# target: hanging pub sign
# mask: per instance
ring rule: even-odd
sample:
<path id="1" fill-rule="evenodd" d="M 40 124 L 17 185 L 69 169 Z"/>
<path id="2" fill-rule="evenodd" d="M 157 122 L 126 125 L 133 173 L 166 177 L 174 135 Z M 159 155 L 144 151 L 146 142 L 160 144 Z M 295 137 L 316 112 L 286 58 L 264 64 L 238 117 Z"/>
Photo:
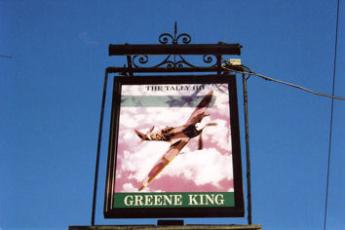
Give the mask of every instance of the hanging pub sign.
<path id="1" fill-rule="evenodd" d="M 114 78 L 112 110 L 105 201 L 105 218 L 145 218 L 178 217 L 239 217 L 244 215 L 243 206 L 242 184 L 239 129 L 237 105 L 236 80 L 231 76 L 205 76 L 123 77 Z"/>

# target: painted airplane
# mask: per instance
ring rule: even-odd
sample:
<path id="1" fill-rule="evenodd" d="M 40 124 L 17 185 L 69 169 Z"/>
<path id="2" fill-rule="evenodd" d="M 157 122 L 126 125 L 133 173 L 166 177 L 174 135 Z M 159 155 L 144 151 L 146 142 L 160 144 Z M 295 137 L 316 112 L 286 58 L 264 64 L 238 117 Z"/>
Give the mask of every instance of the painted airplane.
<path id="1" fill-rule="evenodd" d="M 154 125 L 147 133 L 143 133 L 137 130 L 134 130 L 140 139 L 144 141 L 165 141 L 171 143 L 170 147 L 167 152 L 163 155 L 153 167 L 150 171 L 138 190 L 140 191 L 147 187 L 155 178 L 180 152 L 189 141 L 191 139 L 199 135 L 198 148 L 202 150 L 203 144 L 201 135 L 204 128 L 207 126 L 217 125 L 214 123 L 204 123 L 203 118 L 210 115 L 206 112 L 206 108 L 209 104 L 212 99 L 213 92 L 211 90 L 201 101 L 191 115 L 185 124 L 181 126 L 175 127 L 167 127 L 160 130 L 154 131 Z"/>

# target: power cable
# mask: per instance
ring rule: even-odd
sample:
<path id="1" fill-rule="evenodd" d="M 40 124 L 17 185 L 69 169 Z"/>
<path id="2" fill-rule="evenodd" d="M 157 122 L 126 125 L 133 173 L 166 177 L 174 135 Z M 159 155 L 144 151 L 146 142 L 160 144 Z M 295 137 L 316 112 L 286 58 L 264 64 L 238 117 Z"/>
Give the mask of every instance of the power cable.
<path id="1" fill-rule="evenodd" d="M 345 97 L 336 96 L 327 94 L 320 92 L 315 91 L 299 85 L 290 82 L 284 81 L 277 79 L 252 71 L 247 67 L 243 65 L 231 65 L 231 64 L 227 62 L 221 66 L 225 70 L 243 74 L 250 76 L 256 76 L 260 78 L 265 80 L 274 82 L 289 86 L 303 91 L 314 95 L 319 96 L 326 97 L 331 99 L 345 101 Z"/>
<path id="2" fill-rule="evenodd" d="M 330 116 L 330 120 L 329 124 L 330 124 L 329 134 L 328 153 L 327 165 L 326 184 L 325 198 L 324 215 L 324 220 L 323 229 L 326 230 L 327 228 L 328 206 L 329 191 L 330 179 L 331 158 L 332 154 L 332 143 L 333 129 L 334 99 L 336 98 L 332 98 L 331 105 Z M 333 66 L 332 87 L 332 96 L 334 96 L 335 92 L 336 69 L 337 59 L 338 36 L 339 19 L 340 1 L 338 0 L 337 3 L 336 21 L 335 30 L 335 40 L 334 49 Z"/>
<path id="3" fill-rule="evenodd" d="M 0 58 L 9 58 L 9 59 L 13 57 L 9 55 L 0 54 Z"/>

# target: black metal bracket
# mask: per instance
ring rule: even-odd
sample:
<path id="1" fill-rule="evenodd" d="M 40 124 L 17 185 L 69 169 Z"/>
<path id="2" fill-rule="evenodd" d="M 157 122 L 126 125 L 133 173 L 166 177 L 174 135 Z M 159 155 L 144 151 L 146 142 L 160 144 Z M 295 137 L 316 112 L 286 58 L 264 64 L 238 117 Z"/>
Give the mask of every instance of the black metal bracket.
<path id="1" fill-rule="evenodd" d="M 119 45 L 109 44 L 109 56 L 125 56 L 128 62 L 122 66 L 112 66 L 107 68 L 108 73 L 119 73 L 126 76 L 133 76 L 134 73 L 158 73 L 162 72 L 166 73 L 173 72 L 215 72 L 219 73 L 223 72 L 221 64 L 224 55 L 241 55 L 241 44 L 228 44 L 223 42 L 219 42 L 216 44 L 190 44 L 192 40 L 191 36 L 186 33 L 178 33 L 177 28 L 177 23 L 175 23 L 173 34 L 169 33 L 163 33 L 158 37 L 159 44 L 129 44 Z M 190 59 L 191 59 L 199 64 L 192 63 Z"/>
<path id="2" fill-rule="evenodd" d="M 111 66 L 106 68 L 103 84 L 102 96 L 97 146 L 92 206 L 91 219 L 91 225 L 95 226 L 95 217 L 97 202 L 97 195 L 99 168 L 103 128 L 103 123 L 107 92 L 107 85 L 110 74 L 116 74 L 124 76 L 132 77 L 139 74 L 168 73 L 213 73 L 220 74 L 228 72 L 221 67 L 225 55 L 240 55 L 242 46 L 239 44 L 228 44 L 223 42 L 219 42 L 215 44 L 190 44 L 192 40 L 191 36 L 186 33 L 178 33 L 177 24 L 175 21 L 173 33 L 162 33 L 158 39 L 159 44 L 125 44 L 121 45 L 109 44 L 109 56 L 113 56 L 124 57 L 126 61 L 122 66 Z M 193 60 L 194 64 L 190 61 Z"/>

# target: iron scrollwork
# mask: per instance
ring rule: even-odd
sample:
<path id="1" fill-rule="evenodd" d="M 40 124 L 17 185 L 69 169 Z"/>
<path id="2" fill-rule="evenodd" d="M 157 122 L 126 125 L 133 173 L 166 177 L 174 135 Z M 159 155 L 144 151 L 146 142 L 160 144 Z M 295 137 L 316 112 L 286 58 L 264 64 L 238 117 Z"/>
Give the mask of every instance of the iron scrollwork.
<path id="1" fill-rule="evenodd" d="M 148 56 L 149 55 L 134 55 L 133 58 L 133 66 L 137 68 L 142 66 L 143 65 L 147 64 L 149 59 Z"/>
<path id="2" fill-rule="evenodd" d="M 176 33 L 176 28 L 173 36 L 169 33 L 164 33 L 159 36 L 159 40 L 158 38 L 160 44 L 169 44 L 169 42 L 172 44 L 189 44 L 191 41 L 191 37 L 190 35 L 186 33 L 182 33 L 178 35 Z"/>
<path id="3" fill-rule="evenodd" d="M 170 54 L 165 57 L 162 61 L 158 62 L 158 64 L 150 64 L 149 57 L 148 55 L 134 55 L 132 59 L 133 63 L 132 64 L 134 68 L 148 67 L 153 68 L 163 68 L 174 69 L 190 67 L 190 68 L 207 67 L 211 67 L 216 66 L 216 62 L 217 58 L 213 55 L 207 54 L 202 56 L 202 60 L 205 65 L 201 66 L 197 66 L 190 63 L 186 58 L 181 55 L 174 55 Z M 174 28 L 174 34 L 168 33 L 163 33 L 159 36 L 158 40 L 160 44 L 165 45 L 171 44 L 174 45 L 182 44 L 186 45 L 191 43 L 192 39 L 190 35 L 186 33 L 182 33 L 178 34 L 177 29 L 177 23 L 175 23 Z"/>

